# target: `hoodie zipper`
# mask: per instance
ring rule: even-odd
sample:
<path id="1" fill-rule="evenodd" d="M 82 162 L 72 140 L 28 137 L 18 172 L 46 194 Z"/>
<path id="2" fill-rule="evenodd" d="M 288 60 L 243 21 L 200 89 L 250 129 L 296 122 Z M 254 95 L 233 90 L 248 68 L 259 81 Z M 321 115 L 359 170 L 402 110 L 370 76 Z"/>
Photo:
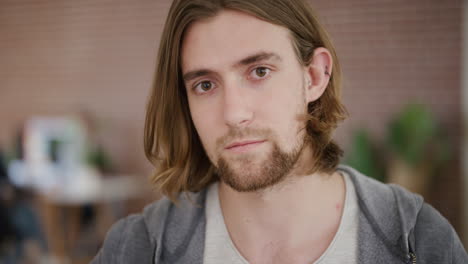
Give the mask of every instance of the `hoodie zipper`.
<path id="1" fill-rule="evenodd" d="M 416 264 L 417 259 L 415 254 L 413 252 L 409 252 L 410 259 L 410 263 L 412 264 Z"/>

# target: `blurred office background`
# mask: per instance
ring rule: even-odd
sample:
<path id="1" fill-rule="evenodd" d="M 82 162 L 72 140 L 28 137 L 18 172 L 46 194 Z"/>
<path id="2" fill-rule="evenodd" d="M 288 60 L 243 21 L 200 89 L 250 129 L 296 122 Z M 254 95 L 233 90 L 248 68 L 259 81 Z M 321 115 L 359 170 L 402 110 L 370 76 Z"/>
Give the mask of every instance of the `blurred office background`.
<path id="1" fill-rule="evenodd" d="M 0 229 L 0 262 L 17 263 L 87 263 L 96 252 L 109 226 L 118 218 L 139 210 L 159 196 L 148 184 L 152 168 L 144 156 L 142 139 L 146 101 L 151 86 L 158 44 L 171 0 L 90 0 L 72 1 L 50 0 L 0 0 L 0 157 L 3 162 L 0 166 Z M 337 130 L 335 137 L 347 152 L 344 161 L 383 181 L 398 182 L 421 194 L 449 220 L 468 246 L 468 165 L 466 127 L 468 119 L 468 78 L 466 73 L 468 42 L 468 1 L 458 0 L 377 1 L 367 0 L 310 0 L 334 40 L 344 73 L 343 98 L 351 116 Z M 75 162 L 78 154 L 85 156 L 85 166 Z M 49 166 L 37 164 L 47 159 Z"/>

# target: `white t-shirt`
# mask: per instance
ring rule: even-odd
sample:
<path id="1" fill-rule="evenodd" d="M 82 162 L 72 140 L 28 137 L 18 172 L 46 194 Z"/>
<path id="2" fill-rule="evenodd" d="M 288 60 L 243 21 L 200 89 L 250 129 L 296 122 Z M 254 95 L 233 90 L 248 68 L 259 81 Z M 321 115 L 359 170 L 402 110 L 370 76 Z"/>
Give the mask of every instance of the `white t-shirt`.
<path id="1" fill-rule="evenodd" d="M 221 263 L 234 264 L 250 264 L 239 252 L 232 241 L 227 230 L 221 210 L 218 193 L 218 183 L 214 183 L 209 187 L 205 206 L 206 222 L 205 244 L 203 264 L 217 264 Z M 346 192 L 344 209 L 338 230 L 329 246 L 319 259 L 314 262 L 316 264 L 357 263 L 357 252 L 358 212 L 359 208 L 355 191 L 354 186 L 348 175 L 344 172 L 340 172 L 343 176 L 345 180 Z"/>

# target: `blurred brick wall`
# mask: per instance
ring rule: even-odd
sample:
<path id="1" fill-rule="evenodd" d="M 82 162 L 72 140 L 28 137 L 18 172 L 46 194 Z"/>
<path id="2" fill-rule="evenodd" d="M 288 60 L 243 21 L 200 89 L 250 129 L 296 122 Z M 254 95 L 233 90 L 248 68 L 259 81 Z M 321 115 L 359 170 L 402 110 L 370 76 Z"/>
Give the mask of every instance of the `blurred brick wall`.
<path id="1" fill-rule="evenodd" d="M 461 31 L 462 1 L 454 0 L 449 1 L 427 0 L 410 1 L 400 0 L 375 1 L 371 0 L 346 0 L 317 1 L 311 0 L 313 5 L 332 36 L 343 68 L 344 76 L 343 98 L 351 116 L 337 131 L 336 137 L 344 146 L 348 146 L 350 133 L 361 126 L 370 130 L 375 138 L 383 140 L 388 120 L 408 102 L 416 101 L 429 105 L 443 128 L 449 135 L 453 145 L 453 155 L 455 159 L 451 162 L 452 168 L 436 178 L 431 194 L 427 200 L 443 214 L 461 233 L 462 227 L 462 201 L 463 197 L 461 169 L 460 146 L 462 134 L 461 99 Z"/>
<path id="2" fill-rule="evenodd" d="M 2 1 L 0 3 L 0 89 L 0 144 L 6 145 L 19 125 L 33 114 L 38 115 L 74 113 L 86 110 L 96 116 L 98 137 L 112 157 L 116 166 L 116 170 L 122 172 L 144 172 L 149 167 L 144 156 L 142 136 L 146 98 L 151 84 L 157 45 L 166 13 L 170 4 L 168 1 L 99 1 L 91 0 L 69 1 L 53 0 L 39 1 Z"/>
<path id="3" fill-rule="evenodd" d="M 94 114 L 98 122 L 98 138 L 112 155 L 117 171 L 147 173 L 151 170 L 143 155 L 142 136 L 146 98 L 151 84 L 157 46 L 170 1 L 142 0 L 88 0 L 72 1 L 50 0 L 1 0 L 0 5 L 0 132 L 0 145 L 9 145 L 18 126 L 31 115 L 72 113 L 84 109 Z M 415 1 L 397 0 L 313 0 L 312 2 L 335 42 L 344 73 L 343 98 L 352 117 L 337 130 L 336 138 L 344 146 L 348 145 L 350 132 L 359 127 L 368 128 L 377 139 L 383 137 L 388 119 L 406 102 L 415 100 L 429 104 L 458 147 L 461 135 L 460 73 L 461 37 L 461 0 L 419 0 Z M 453 160 L 453 170 L 438 178 L 431 203 L 460 230 L 461 220 L 461 185 L 460 160 Z"/>

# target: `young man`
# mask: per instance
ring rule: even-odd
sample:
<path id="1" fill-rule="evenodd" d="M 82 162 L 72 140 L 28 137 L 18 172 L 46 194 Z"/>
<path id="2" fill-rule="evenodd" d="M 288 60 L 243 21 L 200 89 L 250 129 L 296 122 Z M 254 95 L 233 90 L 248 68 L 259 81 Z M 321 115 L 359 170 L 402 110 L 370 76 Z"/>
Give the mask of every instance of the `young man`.
<path id="1" fill-rule="evenodd" d="M 374 181 L 345 166 L 337 166 L 342 152 L 331 139 L 331 134 L 337 123 L 347 114 L 340 101 L 340 69 L 332 44 L 305 0 L 175 0 L 170 10 L 161 41 L 154 86 L 148 107 L 145 132 L 146 154 L 158 169 L 153 180 L 167 197 L 147 207 L 141 215 L 134 215 L 120 221 L 110 230 L 103 247 L 92 263 L 468 263 L 468 258 L 454 230 L 446 220 L 418 196 L 395 186 L 389 186 Z"/>

